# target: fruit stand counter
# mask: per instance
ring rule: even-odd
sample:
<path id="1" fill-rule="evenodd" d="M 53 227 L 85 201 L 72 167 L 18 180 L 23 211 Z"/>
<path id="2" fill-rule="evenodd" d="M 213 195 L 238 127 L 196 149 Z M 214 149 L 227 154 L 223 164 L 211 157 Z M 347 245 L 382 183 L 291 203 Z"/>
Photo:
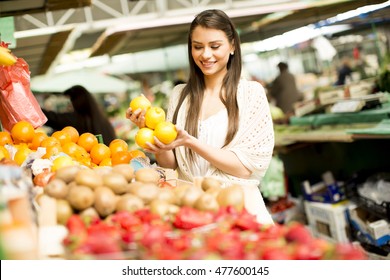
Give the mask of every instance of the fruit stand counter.
<path id="1" fill-rule="evenodd" d="M 307 125 L 298 126 L 296 125 L 275 125 L 275 152 L 283 162 L 289 185 L 289 190 L 293 196 L 297 196 L 301 194 L 301 183 L 306 180 L 314 182 L 320 181 L 322 174 L 327 171 L 331 171 L 338 180 L 350 179 L 356 172 L 365 171 L 383 171 L 388 169 L 388 159 L 390 155 L 390 151 L 388 148 L 388 140 L 390 137 L 390 130 L 387 129 L 388 124 L 384 125 L 385 120 L 379 123 L 366 123 L 344 124 L 325 125 L 317 128 Z"/>

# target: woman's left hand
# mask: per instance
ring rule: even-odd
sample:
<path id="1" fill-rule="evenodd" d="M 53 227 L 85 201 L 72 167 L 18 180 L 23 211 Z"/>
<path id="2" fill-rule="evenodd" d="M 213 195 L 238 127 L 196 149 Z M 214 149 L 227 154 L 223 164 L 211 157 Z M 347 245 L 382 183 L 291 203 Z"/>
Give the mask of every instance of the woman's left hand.
<path id="1" fill-rule="evenodd" d="M 192 137 L 188 132 L 183 129 L 181 129 L 176 126 L 177 134 L 178 132 L 176 139 L 172 142 L 168 144 L 165 144 L 160 141 L 159 141 L 157 137 L 154 137 L 154 145 L 149 143 L 149 141 L 147 144 L 148 148 L 144 150 L 150 153 L 158 154 L 163 152 L 172 150 L 177 147 L 182 146 L 187 146 L 189 143 Z"/>

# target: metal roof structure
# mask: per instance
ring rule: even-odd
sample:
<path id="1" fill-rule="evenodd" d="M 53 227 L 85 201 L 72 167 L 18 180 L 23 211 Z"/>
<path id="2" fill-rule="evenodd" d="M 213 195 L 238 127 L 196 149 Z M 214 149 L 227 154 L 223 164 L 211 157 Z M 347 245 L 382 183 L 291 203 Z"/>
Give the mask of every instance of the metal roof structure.
<path id="1" fill-rule="evenodd" d="M 87 50 L 87 57 L 96 57 L 104 55 L 112 56 L 172 46 L 186 43 L 188 26 L 196 14 L 205 9 L 222 9 L 231 17 L 239 30 L 242 42 L 251 42 L 265 39 L 308 24 L 317 22 L 336 15 L 362 6 L 387 2 L 382 0 L 314 0 L 310 1 L 292 0 L 135 0 L 0 0 L 0 18 L 10 16 L 14 17 L 16 45 L 12 50 L 15 55 L 24 58 L 30 66 L 31 76 L 41 75 L 49 72 L 64 59 L 69 52 Z M 380 15 L 384 21 L 389 19 L 389 12 Z"/>

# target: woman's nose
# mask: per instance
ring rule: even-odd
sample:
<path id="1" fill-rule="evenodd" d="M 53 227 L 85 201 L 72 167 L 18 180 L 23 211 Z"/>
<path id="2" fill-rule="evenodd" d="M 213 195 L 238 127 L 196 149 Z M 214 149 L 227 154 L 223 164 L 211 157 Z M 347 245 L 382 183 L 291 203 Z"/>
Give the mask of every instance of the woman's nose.
<path id="1" fill-rule="evenodd" d="M 212 55 L 211 49 L 209 48 L 204 48 L 204 50 L 202 54 L 202 57 L 205 58 L 210 58 Z"/>

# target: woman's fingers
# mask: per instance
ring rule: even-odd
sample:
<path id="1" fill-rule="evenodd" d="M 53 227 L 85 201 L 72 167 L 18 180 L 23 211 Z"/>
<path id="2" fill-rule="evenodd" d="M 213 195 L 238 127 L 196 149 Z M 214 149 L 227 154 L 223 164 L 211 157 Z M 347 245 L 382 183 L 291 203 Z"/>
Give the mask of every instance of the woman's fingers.
<path id="1" fill-rule="evenodd" d="M 133 112 L 132 111 L 130 107 L 126 112 L 126 118 L 128 118 L 130 120 L 140 128 L 141 128 L 145 127 L 145 111 L 140 109 L 138 109 Z"/>

